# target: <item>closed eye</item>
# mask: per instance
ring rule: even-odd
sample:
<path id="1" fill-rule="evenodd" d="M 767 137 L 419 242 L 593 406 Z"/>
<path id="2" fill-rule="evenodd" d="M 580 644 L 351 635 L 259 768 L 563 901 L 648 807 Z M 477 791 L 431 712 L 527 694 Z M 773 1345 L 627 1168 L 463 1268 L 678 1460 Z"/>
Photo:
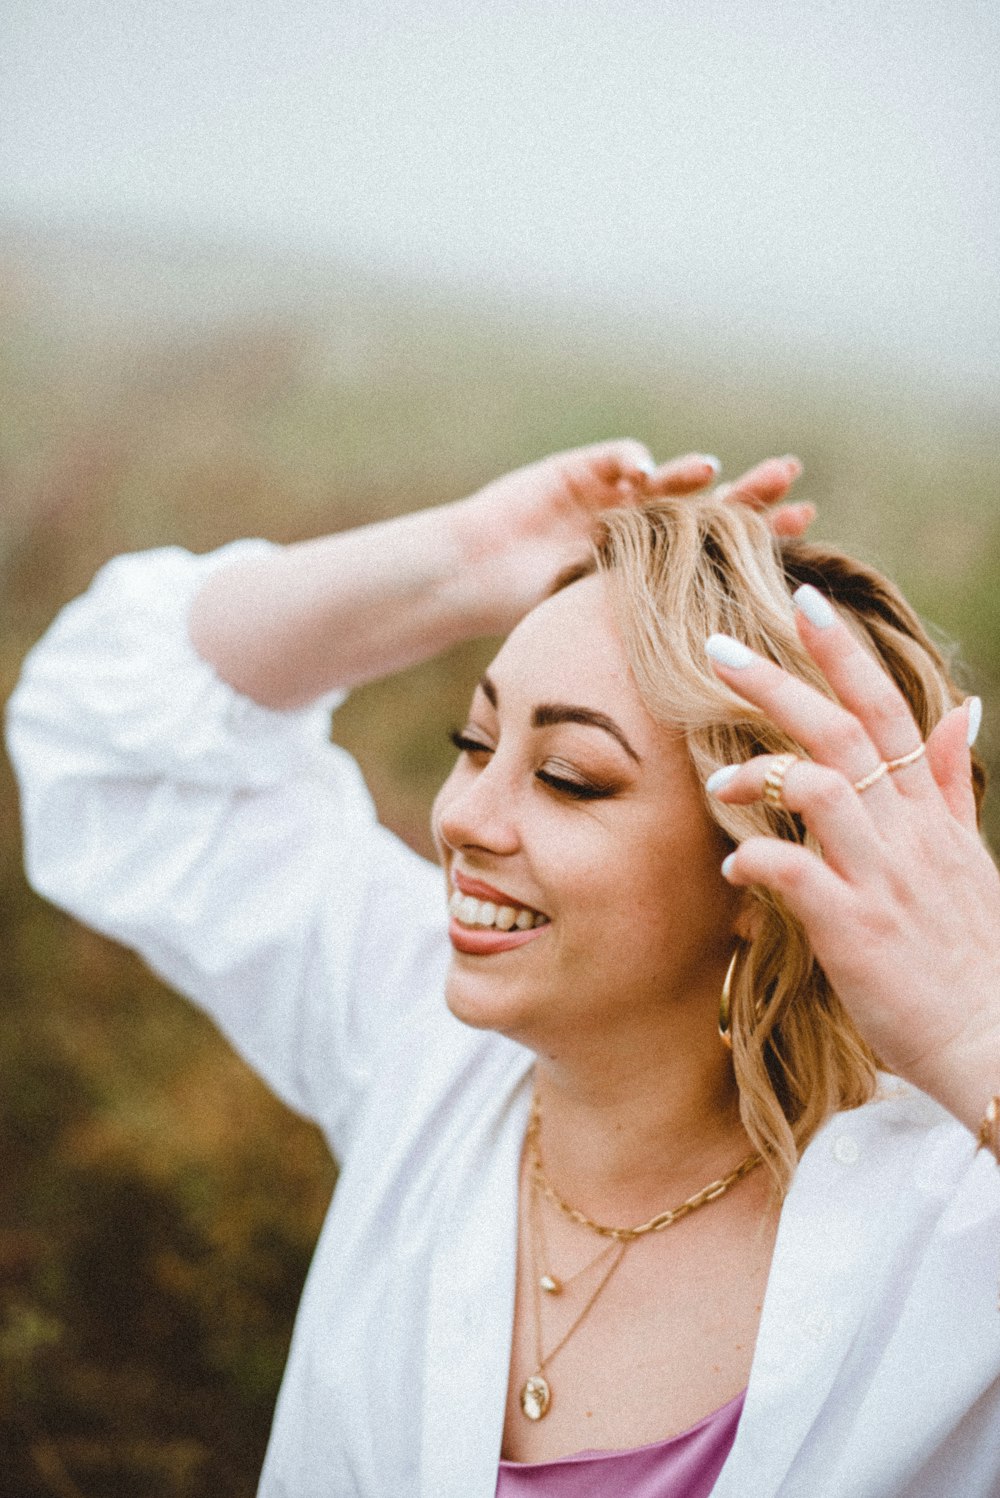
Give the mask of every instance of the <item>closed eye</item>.
<path id="1" fill-rule="evenodd" d="M 484 753 L 488 754 L 492 752 L 491 746 L 476 739 L 466 732 L 451 730 L 448 736 L 450 741 L 458 751 L 469 754 Z"/>
<path id="2" fill-rule="evenodd" d="M 540 768 L 535 773 L 535 780 L 559 794 L 578 800 L 593 800 L 606 798 L 614 794 L 616 789 L 615 785 L 589 780 L 583 780 L 567 774 L 559 774 L 552 768 Z M 449 734 L 450 741 L 459 752 L 472 756 L 493 754 L 493 746 L 478 739 L 466 731 L 452 730 Z"/>
<path id="3" fill-rule="evenodd" d="M 543 769 L 535 771 L 535 779 L 559 793 L 578 800 L 593 800 L 606 798 L 614 794 L 615 788 L 611 785 L 590 781 L 581 780 L 553 773 L 551 769 Z"/>

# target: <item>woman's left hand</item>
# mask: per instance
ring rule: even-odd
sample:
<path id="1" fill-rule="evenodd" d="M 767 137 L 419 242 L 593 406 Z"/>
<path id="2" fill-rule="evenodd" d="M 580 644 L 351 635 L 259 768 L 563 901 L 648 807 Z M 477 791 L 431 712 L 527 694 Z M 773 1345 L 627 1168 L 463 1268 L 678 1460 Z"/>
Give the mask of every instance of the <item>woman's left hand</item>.
<path id="1" fill-rule="evenodd" d="M 919 730 L 901 692 L 814 588 L 796 594 L 799 636 L 836 694 L 837 702 L 726 637 L 715 637 L 708 648 L 720 677 L 810 753 L 787 766 L 780 788 L 784 805 L 799 816 L 822 847 L 823 858 L 792 842 L 770 837 L 749 837 L 726 861 L 723 872 L 737 886 L 760 884 L 774 890 L 802 922 L 820 964 L 865 1039 L 889 1068 L 929 1093 L 976 1131 L 989 1098 L 1000 1089 L 1000 875 L 977 833 L 968 748 L 979 712 L 974 698 L 948 713 L 930 734 L 925 754 L 857 789 L 878 765 L 907 757 L 921 744 Z M 758 756 L 708 787 L 725 803 L 745 804 L 761 798 L 776 756 Z"/>

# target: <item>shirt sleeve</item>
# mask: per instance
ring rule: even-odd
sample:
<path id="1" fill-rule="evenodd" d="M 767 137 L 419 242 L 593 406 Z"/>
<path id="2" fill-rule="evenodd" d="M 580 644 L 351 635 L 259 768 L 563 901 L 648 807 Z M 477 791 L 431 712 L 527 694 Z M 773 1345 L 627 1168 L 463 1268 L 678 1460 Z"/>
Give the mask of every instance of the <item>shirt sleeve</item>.
<path id="1" fill-rule="evenodd" d="M 65 608 L 28 657 L 8 710 L 8 744 L 21 789 L 27 873 L 36 890 L 86 923 L 137 950 L 157 973 L 208 1011 L 246 1059 L 287 1103 L 319 1123 L 340 1153 L 349 1117 L 396 1022 L 435 987 L 439 1005 L 447 943 L 441 874 L 378 824 L 369 794 L 353 759 L 329 741 L 330 714 L 341 693 L 289 713 L 266 709 L 228 686 L 194 650 L 186 630 L 190 602 L 210 570 L 270 549 L 267 542 L 241 542 L 203 557 L 172 548 L 120 557 L 102 569 L 86 594 Z"/>

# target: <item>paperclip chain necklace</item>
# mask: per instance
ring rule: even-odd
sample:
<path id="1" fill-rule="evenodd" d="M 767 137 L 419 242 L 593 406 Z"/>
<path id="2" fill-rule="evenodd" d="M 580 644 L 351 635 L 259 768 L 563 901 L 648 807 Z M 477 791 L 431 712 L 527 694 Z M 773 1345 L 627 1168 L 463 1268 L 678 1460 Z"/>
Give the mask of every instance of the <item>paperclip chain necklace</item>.
<path id="1" fill-rule="evenodd" d="M 620 1266 L 629 1247 L 637 1238 L 663 1230 L 711 1201 L 717 1200 L 760 1163 L 760 1155 L 751 1154 L 726 1176 L 711 1183 L 680 1204 L 634 1227 L 613 1227 L 600 1224 L 565 1202 L 548 1180 L 542 1162 L 539 1145 L 540 1111 L 536 1096 L 526 1136 L 530 1181 L 529 1222 L 533 1267 L 533 1293 L 535 1317 L 535 1371 L 527 1378 L 520 1392 L 520 1405 L 525 1417 L 535 1422 L 545 1417 L 551 1406 L 552 1388 L 546 1373 L 547 1367 L 577 1331 Z M 548 1271 L 540 1207 L 543 1196 L 570 1220 L 611 1241 L 596 1257 L 564 1283 Z M 554 1347 L 545 1354 L 542 1344 L 542 1294 L 557 1295 L 576 1279 L 593 1268 L 607 1256 L 612 1260 L 575 1320 Z"/>

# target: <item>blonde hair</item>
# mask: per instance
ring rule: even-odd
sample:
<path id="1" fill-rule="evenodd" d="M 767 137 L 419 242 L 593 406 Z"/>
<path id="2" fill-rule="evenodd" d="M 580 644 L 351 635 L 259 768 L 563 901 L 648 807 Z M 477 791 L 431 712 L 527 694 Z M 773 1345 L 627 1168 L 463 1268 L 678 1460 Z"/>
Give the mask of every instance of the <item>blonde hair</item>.
<path id="1" fill-rule="evenodd" d="M 903 690 L 924 739 L 944 713 L 962 699 L 943 657 L 895 586 L 872 569 L 827 546 L 776 540 L 763 518 L 743 505 L 686 498 L 617 509 L 603 516 L 592 563 L 561 579 L 562 585 L 595 568 L 604 575 L 640 695 L 655 718 L 680 729 L 702 782 L 716 768 L 763 753 L 805 750 L 719 681 L 706 656 L 705 641 L 715 631 L 730 634 L 831 696 L 830 687 L 797 638 L 790 594 L 804 581 L 822 591 Z M 741 952 L 731 994 L 732 1053 L 744 1126 L 784 1192 L 807 1141 L 832 1112 L 861 1105 L 874 1095 L 878 1059 L 865 1044 L 816 961 L 802 926 L 771 891 L 754 886 L 755 934 Z M 731 807 L 706 797 L 710 814 L 733 844 L 760 833 L 811 843 L 799 819 L 762 803 Z M 978 762 L 974 772 L 978 806 L 986 780 Z"/>

